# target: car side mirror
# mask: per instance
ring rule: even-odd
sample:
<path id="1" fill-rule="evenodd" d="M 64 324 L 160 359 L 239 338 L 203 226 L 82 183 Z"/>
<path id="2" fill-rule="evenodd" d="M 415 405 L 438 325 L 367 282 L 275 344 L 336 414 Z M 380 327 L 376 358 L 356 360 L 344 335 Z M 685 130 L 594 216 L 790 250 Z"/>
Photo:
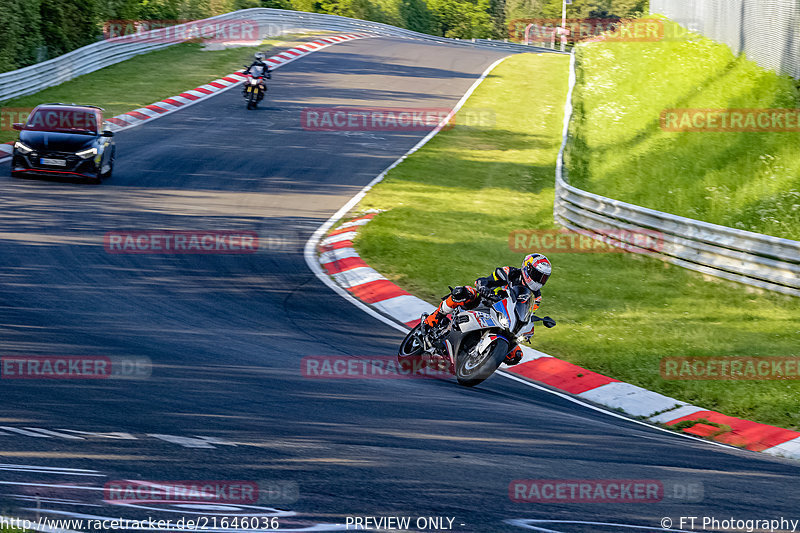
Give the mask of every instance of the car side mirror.
<path id="1" fill-rule="evenodd" d="M 102 130 L 101 136 L 106 137 L 114 137 L 114 132 L 110 130 L 104 130 L 103 132 Z"/>
<path id="2" fill-rule="evenodd" d="M 20 123 L 13 123 L 12 126 L 13 129 L 17 131 L 22 131 L 24 127 L 24 124 Z"/>

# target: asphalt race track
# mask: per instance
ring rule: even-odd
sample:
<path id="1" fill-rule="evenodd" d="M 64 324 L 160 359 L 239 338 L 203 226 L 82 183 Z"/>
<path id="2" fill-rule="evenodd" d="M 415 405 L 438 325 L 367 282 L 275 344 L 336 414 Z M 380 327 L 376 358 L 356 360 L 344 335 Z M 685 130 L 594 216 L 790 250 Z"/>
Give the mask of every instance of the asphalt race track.
<path id="1" fill-rule="evenodd" d="M 505 520 L 542 519 L 625 523 L 657 528 L 664 516 L 706 516 L 760 519 L 790 517 L 799 467 L 792 462 L 694 440 L 618 419 L 498 375 L 474 390 L 441 380 L 318 380 L 301 376 L 300 360 L 308 355 L 393 356 L 402 335 L 335 295 L 307 269 L 301 249 L 311 233 L 371 179 L 419 140 L 426 132 L 314 132 L 300 127 L 301 110 L 308 106 L 451 107 L 499 53 L 391 39 L 367 39 L 329 47 L 277 70 L 261 109 L 248 112 L 237 88 L 119 135 L 115 176 L 100 186 L 32 180 L 11 180 L 7 162 L 0 163 L 0 329 L 4 354 L 143 356 L 152 360 L 152 376 L 139 380 L 0 380 L 0 510 L 4 515 L 83 516 L 176 519 L 194 510 L 172 504 L 127 507 L 104 502 L 102 488 L 109 480 L 250 480 L 266 484 L 297 483 L 297 501 L 274 506 L 297 513 L 280 519 L 282 530 L 346 522 L 348 516 L 450 517 L 454 532 L 525 531 Z M 643 479 L 702 485 L 701 502 L 667 498 L 658 504 L 513 503 L 508 486 L 515 479 L 592 479 Z M 105 233 L 117 230 L 255 231 L 270 241 L 259 253 L 230 255 L 109 254 L 102 245 Z M 270 501 L 248 507 L 195 508 L 198 515 L 260 514 Z M 623 531 L 618 527 L 579 524 L 543 525 L 557 531 Z"/>

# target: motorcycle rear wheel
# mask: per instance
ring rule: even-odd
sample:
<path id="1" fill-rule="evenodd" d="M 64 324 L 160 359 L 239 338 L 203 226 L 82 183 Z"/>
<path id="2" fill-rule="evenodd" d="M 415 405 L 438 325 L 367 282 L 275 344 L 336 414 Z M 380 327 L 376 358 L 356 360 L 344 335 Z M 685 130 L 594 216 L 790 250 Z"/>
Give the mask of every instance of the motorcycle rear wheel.
<path id="1" fill-rule="evenodd" d="M 509 344 L 507 340 L 498 336 L 482 354 L 471 355 L 462 351 L 458 355 L 456 365 L 456 377 L 460 385 L 471 387 L 480 383 L 493 374 L 501 364 L 509 351 Z"/>

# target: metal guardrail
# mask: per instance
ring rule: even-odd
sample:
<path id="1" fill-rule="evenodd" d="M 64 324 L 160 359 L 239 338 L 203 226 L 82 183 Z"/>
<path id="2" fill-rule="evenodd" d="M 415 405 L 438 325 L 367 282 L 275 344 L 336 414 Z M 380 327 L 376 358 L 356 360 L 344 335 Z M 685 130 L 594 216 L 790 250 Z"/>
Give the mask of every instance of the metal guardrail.
<path id="1" fill-rule="evenodd" d="M 171 28 L 171 39 L 164 38 L 164 33 L 157 30 L 136 34 L 134 38 L 122 37 L 99 41 L 50 60 L 13 71 L 0 74 L 0 102 L 39 91 L 141 54 L 165 48 L 186 40 L 177 38 L 178 30 L 188 26 L 184 24 Z M 379 36 L 402 37 L 444 44 L 485 48 L 511 52 L 551 52 L 543 48 L 490 40 L 460 40 L 433 36 L 412 31 L 385 24 L 333 15 L 264 8 L 254 8 L 228 13 L 196 22 L 248 20 L 259 23 L 259 37 L 267 36 L 276 28 L 283 30 L 294 29 L 325 30 L 348 32 L 369 32 Z"/>
<path id="2" fill-rule="evenodd" d="M 663 260 L 695 271 L 786 294 L 800 297 L 800 242 L 713 224 L 658 211 L 611 199 L 579 189 L 567 183 L 564 157 L 572 111 L 572 94 L 576 82 L 575 65 L 575 51 L 571 54 L 569 89 L 565 109 L 561 148 L 557 157 L 554 215 L 556 221 L 568 228 L 641 253 L 651 254 Z M 658 237 L 644 241 L 636 237 L 642 233 Z"/>

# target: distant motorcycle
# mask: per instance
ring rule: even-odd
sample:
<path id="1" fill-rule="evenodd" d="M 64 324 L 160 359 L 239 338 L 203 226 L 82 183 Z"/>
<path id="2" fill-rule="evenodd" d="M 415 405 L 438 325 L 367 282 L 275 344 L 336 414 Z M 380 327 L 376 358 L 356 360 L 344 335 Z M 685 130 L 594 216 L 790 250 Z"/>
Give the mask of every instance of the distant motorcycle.
<path id="1" fill-rule="evenodd" d="M 490 298 L 482 297 L 481 305 L 473 310 L 455 309 L 449 321 L 433 328 L 424 327 L 424 320 L 427 315 L 423 314 L 421 323 L 411 330 L 401 344 L 398 354 L 399 363 L 406 364 L 420 360 L 429 366 L 435 360 L 455 375 L 460 385 L 475 386 L 491 376 L 501 364 L 515 341 L 519 343 L 526 341 L 533 335 L 534 323 L 540 320 L 546 328 L 553 328 L 557 322 L 548 316 L 541 318 L 532 314 L 533 293 L 525 286 L 514 286 L 509 288 L 504 297 Z"/>
<path id="2" fill-rule="evenodd" d="M 259 102 L 263 99 L 267 89 L 265 79 L 271 79 L 271 73 L 264 73 L 263 67 L 254 66 L 248 73 L 246 69 L 246 79 L 243 88 L 243 95 L 247 102 L 247 109 L 249 110 L 257 108 Z"/>

